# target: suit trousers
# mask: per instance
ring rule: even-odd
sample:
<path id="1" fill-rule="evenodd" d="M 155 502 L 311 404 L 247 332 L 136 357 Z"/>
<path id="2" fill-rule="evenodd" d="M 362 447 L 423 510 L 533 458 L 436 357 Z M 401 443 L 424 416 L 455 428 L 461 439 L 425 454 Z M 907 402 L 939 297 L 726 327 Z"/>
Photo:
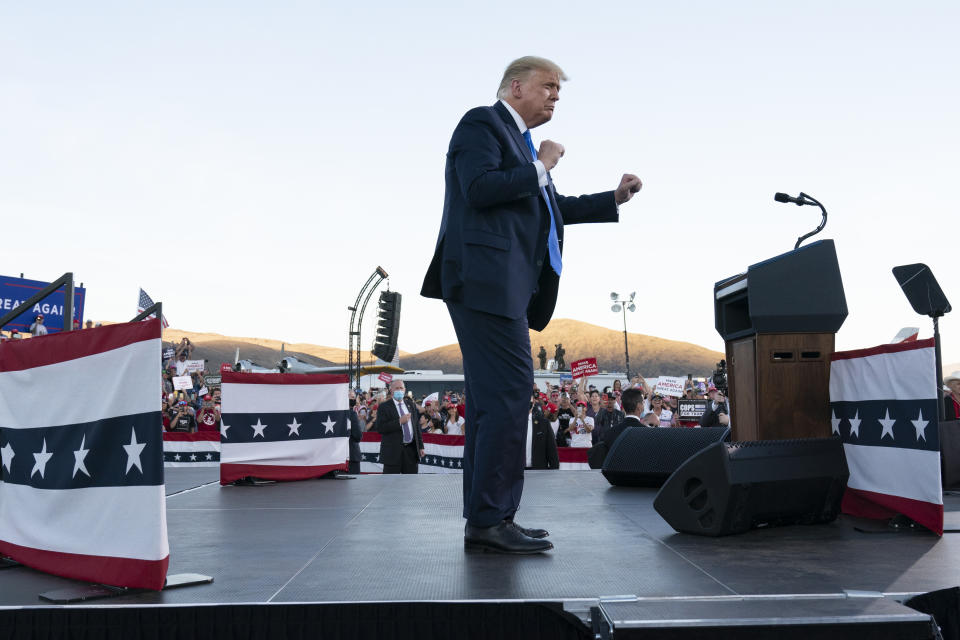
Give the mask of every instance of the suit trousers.
<path id="1" fill-rule="evenodd" d="M 383 465 L 383 474 L 418 474 L 419 460 L 419 452 L 416 447 L 416 442 L 409 445 L 405 445 L 401 447 L 401 457 L 399 465 Z"/>
<path id="2" fill-rule="evenodd" d="M 519 505 L 523 487 L 528 416 L 532 392 L 533 372 L 527 317 L 511 319 L 470 309 L 459 303 L 447 301 L 447 306 L 457 335 L 463 358 L 466 397 L 465 436 L 463 467 L 463 514 L 469 524 L 479 527 L 493 526 L 506 518 L 512 518 Z"/>

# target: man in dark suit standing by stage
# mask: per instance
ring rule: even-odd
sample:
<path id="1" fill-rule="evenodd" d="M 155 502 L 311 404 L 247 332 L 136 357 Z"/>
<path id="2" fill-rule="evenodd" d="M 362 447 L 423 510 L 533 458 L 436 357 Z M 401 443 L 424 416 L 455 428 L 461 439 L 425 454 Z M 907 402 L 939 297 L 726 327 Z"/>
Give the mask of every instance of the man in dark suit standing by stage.
<path id="1" fill-rule="evenodd" d="M 405 386 L 403 380 L 393 380 L 390 385 L 390 396 L 379 404 L 374 430 L 381 434 L 380 460 L 384 474 L 418 474 L 419 459 L 425 454 L 419 424 L 419 418 L 416 406 L 405 395 Z"/>
<path id="2" fill-rule="evenodd" d="M 549 172 L 566 152 L 561 144 L 544 139 L 537 150 L 529 130 L 551 120 L 565 75 L 558 65 L 544 58 L 526 57 L 510 63 L 502 77 L 496 105 L 469 110 L 453 132 L 447 155 L 444 212 L 435 252 L 420 294 L 445 300 L 461 347 L 468 398 L 465 431 L 463 487 L 466 549 L 511 553 L 537 553 L 552 548 L 545 530 L 522 528 L 513 521 L 522 494 L 527 415 L 534 376 L 528 329 L 542 330 L 548 324 L 555 306 L 562 266 L 561 254 L 565 224 L 619 221 L 618 208 L 642 187 L 639 178 L 626 173 L 615 191 L 568 198 L 556 192 Z"/>

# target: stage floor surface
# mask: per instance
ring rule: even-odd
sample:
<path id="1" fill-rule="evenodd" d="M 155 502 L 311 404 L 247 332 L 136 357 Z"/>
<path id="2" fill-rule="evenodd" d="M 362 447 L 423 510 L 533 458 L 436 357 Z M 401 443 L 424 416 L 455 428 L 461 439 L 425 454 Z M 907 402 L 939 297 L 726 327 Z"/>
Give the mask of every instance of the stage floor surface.
<path id="1" fill-rule="evenodd" d="M 522 525 L 548 528 L 556 548 L 547 554 L 520 557 L 464 553 L 460 475 L 366 476 L 250 486 L 219 486 L 216 468 L 166 469 L 170 573 L 198 573 L 214 577 L 212 584 L 162 592 L 120 596 L 96 604 L 196 604 L 504 600 L 572 601 L 610 596 L 673 597 L 793 594 L 837 594 L 849 590 L 891 593 L 923 592 L 960 585 L 960 535 L 947 533 L 941 539 L 927 532 L 863 533 L 855 528 L 867 522 L 843 517 L 828 525 L 770 528 L 719 539 L 676 534 L 652 508 L 656 490 L 611 487 L 598 471 L 528 471 L 523 501 L 516 520 Z M 0 606 L 42 606 L 37 594 L 78 584 L 20 566 L 0 571 Z M 946 495 L 947 527 L 960 523 L 960 496 Z"/>

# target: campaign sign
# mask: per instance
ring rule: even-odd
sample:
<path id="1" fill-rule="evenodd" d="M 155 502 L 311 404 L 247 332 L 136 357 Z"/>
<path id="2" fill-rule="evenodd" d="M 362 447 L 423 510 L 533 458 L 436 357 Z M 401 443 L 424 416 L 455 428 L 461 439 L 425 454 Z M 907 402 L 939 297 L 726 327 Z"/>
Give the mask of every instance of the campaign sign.
<path id="1" fill-rule="evenodd" d="M 656 386 L 656 393 L 666 396 L 681 397 L 683 393 L 685 378 L 669 376 L 660 376 Z"/>
<path id="2" fill-rule="evenodd" d="M 44 315 L 44 324 L 50 334 L 61 332 L 63 325 L 64 288 L 61 287 L 4 326 L 5 331 L 17 330 L 23 332 L 28 331 L 36 315 L 40 314 Z M 0 317 L 9 312 L 51 283 L 4 276 L 0 276 Z M 82 327 L 85 295 L 85 288 L 74 286 L 74 318 Z"/>
<path id="3" fill-rule="evenodd" d="M 200 360 L 186 360 L 185 363 L 187 372 L 204 372 L 204 360 Z"/>
<path id="4" fill-rule="evenodd" d="M 573 379 L 578 379 L 586 376 L 598 374 L 598 367 L 596 358 L 592 357 L 575 361 L 571 363 L 571 375 Z"/>
<path id="5" fill-rule="evenodd" d="M 386 372 L 382 372 L 378 375 L 378 379 L 386 384 L 391 384 L 393 377 L 390 373 Z"/>
<path id="6" fill-rule="evenodd" d="M 212 388 L 218 388 L 221 386 L 222 376 L 220 375 L 206 375 L 203 377 L 205 383 L 207 387 Z"/>
<path id="7" fill-rule="evenodd" d="M 220 373 L 222 374 L 226 372 L 230 372 L 233 371 L 233 365 L 226 363 L 222 363 L 220 366 Z"/>
<path id="8" fill-rule="evenodd" d="M 175 349 L 171 347 L 163 349 L 162 358 L 164 360 L 169 360 L 175 357 Z"/>
<path id="9" fill-rule="evenodd" d="M 188 390 L 193 388 L 193 384 L 192 377 L 188 375 L 183 376 L 174 376 L 172 379 L 173 385 L 175 390 Z"/>
<path id="10" fill-rule="evenodd" d="M 694 421 L 699 421 L 700 417 L 705 413 L 708 400 L 686 399 L 680 399 L 678 402 L 678 409 L 677 411 L 679 420 Z"/>

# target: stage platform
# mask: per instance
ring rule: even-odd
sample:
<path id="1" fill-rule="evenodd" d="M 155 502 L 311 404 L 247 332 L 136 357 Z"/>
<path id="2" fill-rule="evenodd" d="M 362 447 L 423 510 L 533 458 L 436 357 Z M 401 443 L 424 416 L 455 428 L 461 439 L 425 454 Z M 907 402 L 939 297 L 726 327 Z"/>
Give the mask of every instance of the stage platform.
<path id="1" fill-rule="evenodd" d="M 76 607 L 51 607 L 38 599 L 38 594 L 77 584 L 21 566 L 0 571 L 0 620 L 20 615 L 21 631 L 45 617 L 88 609 L 103 617 L 111 612 L 190 611 L 195 619 L 213 605 L 251 612 L 265 605 L 341 605 L 360 603 L 438 605 L 553 603 L 553 612 L 565 610 L 585 621 L 596 602 L 616 595 L 621 600 L 659 604 L 689 601 L 691 613 L 697 602 L 759 602 L 782 598 L 784 615 L 789 618 L 791 602 L 852 599 L 848 596 L 890 594 L 889 600 L 960 585 L 960 538 L 955 534 L 860 532 L 857 527 L 879 530 L 876 523 L 842 517 L 832 524 L 757 530 L 738 536 L 711 539 L 675 533 L 652 509 L 655 490 L 611 487 L 598 471 L 528 471 L 523 502 L 517 517 L 519 524 L 548 528 L 556 549 L 543 555 L 518 557 L 463 552 L 459 475 L 382 476 L 376 475 L 251 486 L 219 486 L 216 468 L 166 469 L 170 572 L 212 575 L 213 584 L 160 592 L 129 594 Z M 948 530 L 960 517 L 960 496 L 945 496 Z M 571 637 L 585 637 L 586 625 Z"/>

